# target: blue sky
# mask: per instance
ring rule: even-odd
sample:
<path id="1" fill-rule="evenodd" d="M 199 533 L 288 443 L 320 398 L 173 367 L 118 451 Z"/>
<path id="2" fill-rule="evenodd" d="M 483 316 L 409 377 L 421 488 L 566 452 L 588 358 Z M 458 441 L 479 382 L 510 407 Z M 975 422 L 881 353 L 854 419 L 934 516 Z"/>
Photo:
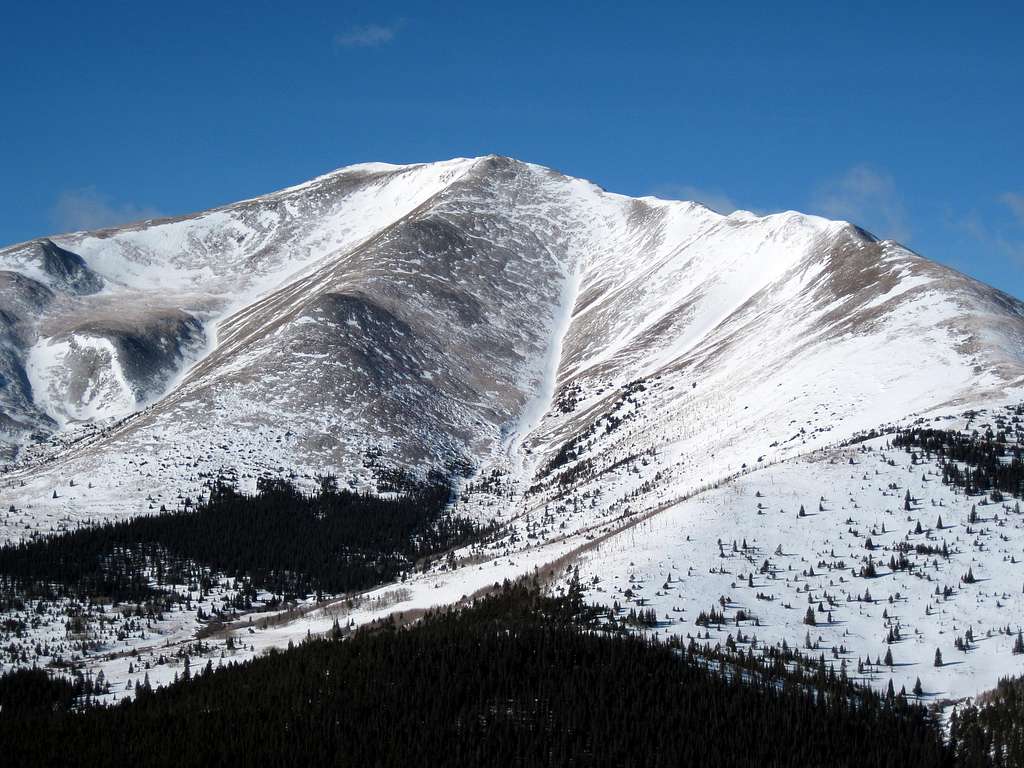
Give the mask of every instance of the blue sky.
<path id="1" fill-rule="evenodd" d="M 261 194 L 346 164 L 365 161 L 415 162 L 496 152 L 555 167 L 618 192 L 701 199 L 719 209 L 800 210 L 847 219 L 1006 290 L 1024 297 L 1024 4 L 1016 3 L 556 3 L 274 3 L 251 0 L 245 3 L 12 3 L 4 12 L 0 50 L 0 243 L 160 214 L 178 214 Z"/>

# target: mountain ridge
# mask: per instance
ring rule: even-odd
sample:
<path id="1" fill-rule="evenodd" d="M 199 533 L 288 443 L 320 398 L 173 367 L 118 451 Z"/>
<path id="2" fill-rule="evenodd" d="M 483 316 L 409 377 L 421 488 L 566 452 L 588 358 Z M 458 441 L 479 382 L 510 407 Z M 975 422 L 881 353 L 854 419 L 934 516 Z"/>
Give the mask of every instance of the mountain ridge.
<path id="1" fill-rule="evenodd" d="M 55 245 L 78 257 L 105 287 L 90 296 L 61 296 L 62 313 L 45 312 L 27 349 L 30 386 L 7 416 L 57 435 L 57 447 L 38 452 L 86 475 L 112 446 L 122 463 L 160 442 L 190 444 L 213 472 L 220 454 L 230 464 L 242 444 L 263 473 L 285 467 L 335 471 L 357 485 L 373 485 L 366 451 L 414 473 L 448 465 L 485 470 L 490 462 L 519 464 L 524 478 L 591 425 L 552 409 L 573 386 L 593 392 L 660 375 L 695 381 L 734 368 L 726 379 L 752 379 L 736 361 L 764 362 L 766 377 L 778 376 L 796 359 L 823 366 L 830 344 L 850 344 L 858 338 L 903 338 L 910 356 L 932 361 L 946 354 L 960 378 L 878 414 L 880 422 L 965 397 L 969 388 L 1014 388 L 1023 379 L 1021 302 L 853 226 L 795 212 L 721 215 L 700 204 L 621 196 L 544 167 L 492 155 L 412 165 L 364 164 L 342 168 L 275 192 L 199 213 L 56 238 Z M 60 447 L 62 429 L 100 418 L 100 434 L 67 451 Z M 20 244 L 0 250 L 0 269 L 17 276 Z M 658 402 L 670 424 L 682 402 L 707 402 L 697 395 Z M 227 449 L 204 436 L 213 430 L 240 442 Z M 588 417 L 607 418 L 614 399 L 588 410 Z M 140 332 L 130 333 L 110 315 L 132 317 Z M 749 382 L 749 397 L 770 398 L 755 380 Z M 31 457 L 12 477 L 33 477 Z M 340 424 L 354 425 L 351 439 L 338 441 Z M 769 339 L 787 339 L 783 353 L 775 354 Z M 723 384 L 725 402 L 745 394 Z M 181 478 L 167 476 L 159 485 L 181 485 Z M 919 390 L 927 384 L 903 371 Z"/>

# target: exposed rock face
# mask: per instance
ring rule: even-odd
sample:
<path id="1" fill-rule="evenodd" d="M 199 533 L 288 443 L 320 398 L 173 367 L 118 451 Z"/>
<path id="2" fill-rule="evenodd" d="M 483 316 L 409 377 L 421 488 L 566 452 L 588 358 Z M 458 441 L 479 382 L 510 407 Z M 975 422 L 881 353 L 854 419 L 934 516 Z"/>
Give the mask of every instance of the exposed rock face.
<path id="1" fill-rule="evenodd" d="M 25 352 L 35 339 L 35 323 L 52 301 L 55 293 L 40 282 L 19 272 L 0 269 L 0 461 L 8 461 L 14 458 L 18 445 L 28 438 L 36 429 L 52 429 L 53 423 L 36 405 L 31 385 L 24 367 Z"/>

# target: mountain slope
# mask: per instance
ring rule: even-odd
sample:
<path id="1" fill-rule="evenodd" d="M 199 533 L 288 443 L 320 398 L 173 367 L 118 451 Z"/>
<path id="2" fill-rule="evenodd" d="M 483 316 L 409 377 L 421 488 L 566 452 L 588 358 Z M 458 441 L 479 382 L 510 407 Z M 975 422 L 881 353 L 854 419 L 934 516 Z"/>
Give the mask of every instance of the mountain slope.
<path id="1" fill-rule="evenodd" d="M 643 509 L 659 505 L 674 486 L 683 494 L 702 484 L 763 463 L 771 463 L 921 411 L 1004 398 L 1020 388 L 1021 305 L 1015 300 L 920 258 L 893 243 L 877 242 L 856 228 L 785 214 L 756 221 L 758 239 L 746 241 L 750 231 L 718 220 L 663 262 L 654 261 L 633 280 L 619 274 L 588 295 L 586 278 L 581 302 L 565 339 L 559 376 L 561 406 L 550 411 L 528 442 L 548 462 L 565 450 L 578 492 L 609 492 L 607 470 L 619 466 L 626 485 L 618 500 Z M 649 471 L 638 471 L 630 481 L 628 467 L 640 458 L 660 473 L 657 483 L 644 487 Z M 563 481 L 544 492 L 553 499 L 565 496 Z M 700 251 L 717 236 L 709 266 Z"/>
<path id="2" fill-rule="evenodd" d="M 143 499 L 167 501 L 200 488 L 200 475 L 231 467 L 244 476 L 287 468 L 309 473 L 334 472 L 354 485 L 372 484 L 378 467 L 466 474 L 498 468 L 521 493 L 540 479 L 557 454 L 587 457 L 594 472 L 649 451 L 658 468 L 691 485 L 769 460 L 925 409 L 1017 389 L 1022 378 L 1022 306 L 1018 301 L 844 223 L 789 213 L 758 217 L 741 211 L 725 218 L 697 204 L 620 197 L 553 171 L 504 158 L 487 157 L 416 166 L 357 165 L 286 190 L 198 215 L 31 243 L 2 250 L 6 337 L 3 394 L 8 456 L 18 451 L 23 463 L 8 476 L 27 485 L 15 495 L 71 517 L 141 511 Z M 74 478 L 103 479 L 109 493 L 51 494 Z M 31 431 L 54 434 L 51 444 L 30 444 Z"/>

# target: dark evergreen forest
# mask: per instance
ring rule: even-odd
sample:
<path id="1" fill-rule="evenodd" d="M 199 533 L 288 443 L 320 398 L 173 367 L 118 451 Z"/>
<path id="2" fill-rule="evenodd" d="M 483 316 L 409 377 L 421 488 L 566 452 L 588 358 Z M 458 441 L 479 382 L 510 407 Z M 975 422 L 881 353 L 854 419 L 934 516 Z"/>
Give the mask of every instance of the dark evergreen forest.
<path id="1" fill-rule="evenodd" d="M 345 640 L 320 639 L 246 663 L 193 671 L 190 677 L 158 691 L 141 688 L 133 702 L 72 710 L 70 684 L 49 679 L 42 671 L 21 672 L 0 682 L 0 737 L 6 765 L 212 765 L 221 763 L 386 766 L 663 766 L 955 766 L 955 753 L 923 707 L 876 693 L 830 675 L 780 671 L 767 665 L 759 671 L 709 661 L 692 648 L 590 630 L 589 623 L 599 613 L 583 606 L 578 597 L 546 598 L 534 587 L 505 585 L 496 595 L 479 601 L 474 609 L 434 614 L 412 628 L 374 627 Z M 977 731 L 962 718 L 961 733 Z"/>
<path id="2" fill-rule="evenodd" d="M 316 493 L 305 495 L 283 480 L 263 480 L 254 495 L 243 495 L 227 484 L 213 484 L 208 497 L 193 508 L 89 527 L 49 537 L 0 547 L 0 589 L 5 596 L 103 598 L 119 602 L 147 602 L 160 594 L 162 584 L 181 584 L 197 577 L 196 563 L 209 570 L 201 578 L 210 579 L 210 571 L 243 580 L 253 589 L 263 589 L 287 599 L 321 593 L 342 593 L 397 579 L 423 559 L 471 540 L 486 532 L 470 521 L 446 513 L 450 492 L 446 482 L 404 483 L 401 492 L 387 498 L 339 489 L 327 478 Z"/>
<path id="3" fill-rule="evenodd" d="M 893 446 L 912 452 L 916 449 L 929 456 L 935 456 L 943 466 L 943 482 L 962 488 L 969 494 L 992 493 L 995 501 L 1001 501 L 1001 494 L 1007 494 L 1018 497 L 1024 495 L 1024 464 L 1021 446 L 1015 443 L 1008 443 L 1004 432 L 969 435 L 957 431 L 920 428 L 914 428 L 896 432 L 891 441 Z"/>

